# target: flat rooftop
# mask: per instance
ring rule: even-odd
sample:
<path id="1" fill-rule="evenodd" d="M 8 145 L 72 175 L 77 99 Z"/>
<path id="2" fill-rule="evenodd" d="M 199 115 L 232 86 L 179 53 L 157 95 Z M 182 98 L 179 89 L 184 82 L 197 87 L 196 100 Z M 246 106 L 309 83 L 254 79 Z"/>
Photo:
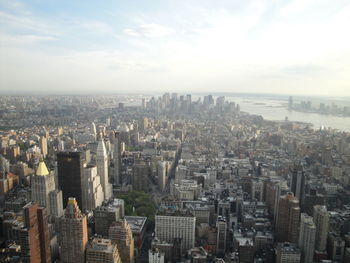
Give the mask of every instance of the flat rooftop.
<path id="1" fill-rule="evenodd" d="M 147 220 L 147 217 L 133 216 L 124 216 L 125 220 L 127 221 L 130 226 L 133 233 L 141 233 L 144 227 Z"/>

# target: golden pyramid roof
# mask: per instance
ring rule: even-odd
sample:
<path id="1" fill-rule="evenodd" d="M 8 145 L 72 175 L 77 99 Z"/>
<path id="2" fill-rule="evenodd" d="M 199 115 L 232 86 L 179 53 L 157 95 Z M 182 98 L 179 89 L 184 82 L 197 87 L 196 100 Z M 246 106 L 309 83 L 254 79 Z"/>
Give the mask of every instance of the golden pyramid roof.
<path id="1" fill-rule="evenodd" d="M 39 163 L 38 167 L 36 171 L 36 175 L 39 176 L 44 176 L 49 174 L 49 172 L 44 161 L 42 160 L 40 160 Z"/>

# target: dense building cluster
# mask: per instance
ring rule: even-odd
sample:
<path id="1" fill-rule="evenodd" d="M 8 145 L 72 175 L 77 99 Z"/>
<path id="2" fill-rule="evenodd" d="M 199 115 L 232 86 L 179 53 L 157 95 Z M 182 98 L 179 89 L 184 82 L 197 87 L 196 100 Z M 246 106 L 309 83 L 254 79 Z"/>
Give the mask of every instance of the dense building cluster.
<path id="1" fill-rule="evenodd" d="M 34 97 L 2 97 L 0 132 L 0 262 L 157 262 L 241 262 L 245 263 L 262 262 L 288 263 L 293 262 L 350 262 L 350 134 L 332 129 L 314 129 L 304 122 L 268 121 L 259 116 L 241 112 L 239 105 L 222 97 L 181 95 L 168 93 L 156 98 L 102 96 L 92 97 L 67 96 L 46 98 Z"/>

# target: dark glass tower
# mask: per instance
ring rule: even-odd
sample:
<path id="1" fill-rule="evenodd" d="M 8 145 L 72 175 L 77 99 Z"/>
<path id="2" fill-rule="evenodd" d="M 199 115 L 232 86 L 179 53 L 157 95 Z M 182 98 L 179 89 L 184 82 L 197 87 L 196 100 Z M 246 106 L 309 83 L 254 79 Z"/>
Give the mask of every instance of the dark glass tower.
<path id="1" fill-rule="evenodd" d="M 70 197 L 74 197 L 78 203 L 79 207 L 83 207 L 83 193 L 82 189 L 83 185 L 83 168 L 82 153 L 78 152 L 62 152 L 57 154 L 58 176 L 58 183 L 63 195 L 63 202 L 65 205 Z"/>

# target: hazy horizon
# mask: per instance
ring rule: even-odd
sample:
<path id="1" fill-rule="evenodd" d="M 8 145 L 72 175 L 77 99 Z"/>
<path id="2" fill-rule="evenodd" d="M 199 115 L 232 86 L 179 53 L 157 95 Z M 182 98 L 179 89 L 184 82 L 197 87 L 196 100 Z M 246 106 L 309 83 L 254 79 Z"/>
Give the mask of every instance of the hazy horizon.
<path id="1" fill-rule="evenodd" d="M 2 26 L 0 30 L 0 94 L 34 95 L 87 94 L 122 94 L 175 92 L 184 93 L 227 93 L 279 95 L 350 97 L 350 35 L 346 32 L 350 25 L 350 2 L 343 0 L 338 1 L 322 0 L 291 0 L 285 1 L 253 0 L 243 1 L 235 0 L 209 1 L 182 0 L 176 1 L 100 1 L 12 1 L 0 0 L 0 19 Z"/>

